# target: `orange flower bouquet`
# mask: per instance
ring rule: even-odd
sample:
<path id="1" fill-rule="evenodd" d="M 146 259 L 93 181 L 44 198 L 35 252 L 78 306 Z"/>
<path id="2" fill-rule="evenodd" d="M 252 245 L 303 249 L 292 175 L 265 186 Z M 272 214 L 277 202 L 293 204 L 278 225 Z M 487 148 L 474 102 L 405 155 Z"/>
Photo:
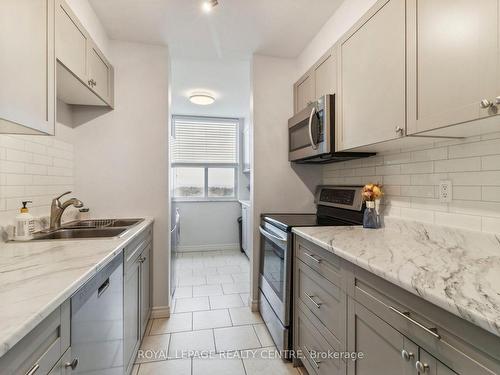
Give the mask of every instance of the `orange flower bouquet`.
<path id="1" fill-rule="evenodd" d="M 378 184 L 368 184 L 364 186 L 362 193 L 363 200 L 366 202 L 366 208 L 364 213 L 363 224 L 364 228 L 376 229 L 380 227 L 380 219 L 379 212 L 380 200 L 384 194 L 382 189 L 382 185 Z"/>

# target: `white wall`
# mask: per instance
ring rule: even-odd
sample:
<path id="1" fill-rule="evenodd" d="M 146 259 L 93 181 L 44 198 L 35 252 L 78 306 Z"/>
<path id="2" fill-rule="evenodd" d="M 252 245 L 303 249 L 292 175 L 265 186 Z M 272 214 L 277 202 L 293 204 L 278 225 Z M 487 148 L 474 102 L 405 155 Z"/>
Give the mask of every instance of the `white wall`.
<path id="1" fill-rule="evenodd" d="M 307 71 L 326 51 L 334 45 L 343 34 L 351 28 L 354 23 L 358 21 L 371 6 L 375 4 L 377 0 L 345 0 L 323 26 L 318 33 L 301 53 L 297 59 L 297 74 L 294 81 Z"/>
<path id="2" fill-rule="evenodd" d="M 239 246 L 237 219 L 241 214 L 241 205 L 237 202 L 174 202 L 171 209 L 179 208 L 181 215 L 181 238 L 178 251 L 208 251 L 226 249 L 237 249 Z"/>
<path id="3" fill-rule="evenodd" d="M 147 216 L 154 216 L 153 304 L 156 308 L 168 306 L 168 239 L 169 231 L 168 202 L 168 129 L 169 113 L 168 90 L 168 75 L 169 69 L 168 52 L 165 47 L 131 43 L 110 41 L 111 58 L 115 68 L 115 110 L 104 114 L 100 109 L 82 108 L 74 112 L 73 119 L 75 123 L 85 123 L 75 129 L 76 181 L 79 197 L 90 207 L 92 216 L 138 217 Z"/>
<path id="4" fill-rule="evenodd" d="M 287 122 L 293 113 L 292 87 L 296 72 L 296 61 L 291 59 L 284 59 L 254 55 L 252 72 L 253 122 L 253 166 L 251 198 L 253 213 L 253 263 L 252 267 L 253 277 L 252 296 L 255 302 L 257 298 L 258 265 L 260 256 L 258 227 L 260 222 L 260 214 L 268 212 L 314 212 L 314 189 L 321 180 L 321 168 L 316 166 L 291 166 L 288 160 L 288 131 Z"/>

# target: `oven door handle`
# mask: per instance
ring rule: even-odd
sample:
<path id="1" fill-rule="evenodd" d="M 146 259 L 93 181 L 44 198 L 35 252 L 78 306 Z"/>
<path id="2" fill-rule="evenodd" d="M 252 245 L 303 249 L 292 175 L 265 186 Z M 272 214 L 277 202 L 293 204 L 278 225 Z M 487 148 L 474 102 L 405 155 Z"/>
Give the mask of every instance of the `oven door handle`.
<path id="1" fill-rule="evenodd" d="M 318 148 L 318 146 L 315 141 L 314 143 L 314 138 L 312 132 L 312 121 L 313 117 L 316 113 L 316 106 L 313 106 L 313 107 L 310 114 L 309 119 L 308 125 L 309 129 L 309 138 L 311 143 L 311 147 L 315 150 L 319 149 Z"/>
<path id="2" fill-rule="evenodd" d="M 262 235 L 270 239 L 272 239 L 276 240 L 280 242 L 286 243 L 288 239 L 280 237 L 273 234 L 272 234 L 264 229 L 260 226 L 259 225 L 259 230 Z"/>

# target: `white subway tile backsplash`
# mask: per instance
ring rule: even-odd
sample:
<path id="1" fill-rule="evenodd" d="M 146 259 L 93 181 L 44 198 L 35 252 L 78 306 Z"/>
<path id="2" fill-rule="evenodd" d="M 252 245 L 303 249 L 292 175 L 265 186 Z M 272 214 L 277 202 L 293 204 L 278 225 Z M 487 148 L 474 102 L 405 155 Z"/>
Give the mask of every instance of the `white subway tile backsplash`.
<path id="1" fill-rule="evenodd" d="M 463 139 L 438 141 L 431 145 L 388 153 L 381 153 L 374 157 L 325 166 L 323 168 L 323 182 L 333 184 L 381 182 L 384 186 L 385 195 L 383 199 L 384 215 L 392 216 L 475 230 L 500 233 L 500 131 L 493 134 Z M 439 183 L 444 180 L 451 180 L 453 185 L 453 199 L 451 203 L 441 203 L 438 198 Z"/>
<path id="2" fill-rule="evenodd" d="M 12 223 L 21 205 L 21 200 L 29 200 L 33 201 L 31 212 L 36 216 L 47 216 L 50 209 L 50 202 L 55 195 L 74 188 L 74 161 L 74 146 L 53 137 L 40 136 L 0 135 L 0 226 Z"/>
<path id="3" fill-rule="evenodd" d="M 405 164 L 401 165 L 401 173 L 404 174 L 422 174 L 433 173 L 433 162 L 416 162 L 418 163 L 413 163 Z"/>
<path id="4" fill-rule="evenodd" d="M 435 224 L 471 230 L 481 231 L 481 216 L 463 215 L 451 213 L 435 212 Z"/>
<path id="5" fill-rule="evenodd" d="M 434 164 L 434 170 L 436 173 L 445 172 L 454 172 L 473 171 L 477 171 L 481 170 L 481 158 L 477 157 L 472 158 L 452 159 L 447 160 L 435 161 Z"/>

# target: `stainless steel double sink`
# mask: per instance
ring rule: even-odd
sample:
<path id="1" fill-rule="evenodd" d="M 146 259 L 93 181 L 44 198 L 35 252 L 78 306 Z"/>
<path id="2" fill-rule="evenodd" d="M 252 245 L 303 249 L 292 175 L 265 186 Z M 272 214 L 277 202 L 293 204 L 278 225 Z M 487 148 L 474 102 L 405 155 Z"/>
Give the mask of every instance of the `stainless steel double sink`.
<path id="1" fill-rule="evenodd" d="M 104 238 L 118 237 L 132 227 L 143 221 L 145 219 L 98 219 L 94 220 L 85 220 L 73 221 L 65 224 L 59 229 L 51 231 L 43 231 L 35 233 L 32 241 L 48 240 L 71 239 L 81 239 Z"/>

